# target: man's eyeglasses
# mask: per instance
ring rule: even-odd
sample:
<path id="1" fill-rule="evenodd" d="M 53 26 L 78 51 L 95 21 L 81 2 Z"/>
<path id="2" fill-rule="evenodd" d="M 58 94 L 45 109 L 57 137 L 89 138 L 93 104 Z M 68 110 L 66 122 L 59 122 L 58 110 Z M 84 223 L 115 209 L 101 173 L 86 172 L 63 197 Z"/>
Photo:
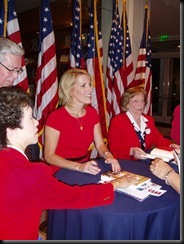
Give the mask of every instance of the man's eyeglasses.
<path id="1" fill-rule="evenodd" d="M 15 69 L 10 69 L 4 65 L 0 62 L 1 65 L 11 73 L 15 73 L 15 71 L 18 75 L 22 73 L 23 71 L 23 69 L 22 68 L 18 69 L 14 68 Z"/>

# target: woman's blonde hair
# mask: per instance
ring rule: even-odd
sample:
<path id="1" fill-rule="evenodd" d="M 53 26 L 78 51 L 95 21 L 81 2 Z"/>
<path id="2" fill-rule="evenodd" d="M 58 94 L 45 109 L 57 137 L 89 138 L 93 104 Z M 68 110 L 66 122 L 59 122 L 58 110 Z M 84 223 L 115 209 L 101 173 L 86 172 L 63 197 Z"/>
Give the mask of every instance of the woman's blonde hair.
<path id="1" fill-rule="evenodd" d="M 90 81 L 92 79 L 87 71 L 87 70 L 76 68 L 71 68 L 67 70 L 63 73 L 63 74 L 59 82 L 59 95 L 60 105 L 66 105 L 66 104 L 70 106 L 72 102 L 72 97 L 71 99 L 70 93 L 75 84 L 76 80 L 76 78 L 80 75 L 86 75 L 90 77 Z"/>
<path id="2" fill-rule="evenodd" d="M 143 89 L 145 88 L 141 85 L 137 86 L 131 87 L 125 90 L 122 96 L 122 109 L 123 111 L 127 111 L 128 109 L 127 110 L 127 106 L 129 103 L 131 98 L 141 93 L 144 95 L 145 103 L 145 107 L 147 102 L 146 100 L 147 94 L 147 92 Z"/>

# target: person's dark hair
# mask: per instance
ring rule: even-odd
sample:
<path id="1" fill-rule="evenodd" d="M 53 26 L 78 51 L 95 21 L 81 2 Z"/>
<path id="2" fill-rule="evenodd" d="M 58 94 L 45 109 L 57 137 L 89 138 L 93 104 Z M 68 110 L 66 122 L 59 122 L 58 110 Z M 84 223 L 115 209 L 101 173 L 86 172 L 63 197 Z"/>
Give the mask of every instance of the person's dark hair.
<path id="1" fill-rule="evenodd" d="M 1 87 L 0 90 L 0 149 L 7 146 L 7 134 L 6 132 L 7 128 L 13 129 L 18 128 L 22 128 L 21 121 L 22 121 L 23 113 L 23 109 L 27 106 L 33 107 L 33 105 L 30 96 L 22 89 L 18 87 Z"/>
<path id="2" fill-rule="evenodd" d="M 127 111 L 128 109 L 127 110 L 127 106 L 129 103 L 131 98 L 141 93 L 144 95 L 145 102 L 145 106 L 146 106 L 147 100 L 146 101 L 147 93 L 142 86 L 135 86 L 133 87 L 127 88 L 124 92 L 122 96 L 122 109 L 123 111 Z"/>

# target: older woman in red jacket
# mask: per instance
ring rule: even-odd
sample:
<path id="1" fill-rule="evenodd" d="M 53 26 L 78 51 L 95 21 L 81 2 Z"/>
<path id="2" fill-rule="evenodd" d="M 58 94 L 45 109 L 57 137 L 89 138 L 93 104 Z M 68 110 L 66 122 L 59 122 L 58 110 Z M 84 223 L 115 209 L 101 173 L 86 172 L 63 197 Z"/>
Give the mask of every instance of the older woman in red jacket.
<path id="1" fill-rule="evenodd" d="M 179 145 L 175 144 L 172 144 L 171 140 L 164 137 L 158 130 L 155 125 L 152 117 L 144 114 L 143 113 L 146 103 L 146 97 L 147 93 L 142 87 L 138 86 L 129 88 L 125 91 L 122 97 L 122 108 L 124 112 L 115 116 L 111 121 L 108 136 L 108 145 L 110 150 L 116 159 L 121 159 L 144 159 L 145 152 L 155 147 L 171 147 L 179 149 Z"/>

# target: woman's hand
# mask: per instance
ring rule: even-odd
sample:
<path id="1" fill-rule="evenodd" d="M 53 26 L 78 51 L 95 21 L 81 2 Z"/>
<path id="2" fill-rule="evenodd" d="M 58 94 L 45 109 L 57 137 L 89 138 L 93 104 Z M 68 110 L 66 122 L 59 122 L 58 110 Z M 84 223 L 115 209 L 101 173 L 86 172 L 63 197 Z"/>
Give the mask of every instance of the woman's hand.
<path id="1" fill-rule="evenodd" d="M 79 163 L 79 171 L 85 173 L 91 174 L 93 175 L 97 175 L 101 170 L 98 166 L 97 162 L 93 160 L 89 161 L 85 162 L 87 163 Z"/>
<path id="2" fill-rule="evenodd" d="M 159 158 L 156 158 L 151 162 L 150 167 L 151 172 L 159 178 L 166 181 L 165 182 L 165 183 L 171 185 L 180 195 L 180 175 L 174 171 L 170 165 Z"/>
<path id="3" fill-rule="evenodd" d="M 130 150 L 130 155 L 134 156 L 134 158 L 139 159 L 145 159 L 144 155 L 145 157 L 146 155 L 146 153 L 140 148 L 136 147 L 132 147 Z"/>
<path id="4" fill-rule="evenodd" d="M 176 144 L 170 144 L 170 148 L 171 147 L 177 150 L 180 150 L 180 145 Z"/>
<path id="5" fill-rule="evenodd" d="M 156 158 L 151 162 L 150 167 L 150 171 L 155 175 L 161 179 L 163 180 L 165 179 L 165 175 L 166 175 L 168 171 L 172 169 L 169 164 L 165 162 L 161 159 L 160 158 Z"/>
<path id="6" fill-rule="evenodd" d="M 105 163 L 107 164 L 111 164 L 112 168 L 112 171 L 115 172 L 119 172 L 121 169 L 121 167 L 117 159 L 116 160 L 110 152 L 106 152 L 105 159 Z"/>

